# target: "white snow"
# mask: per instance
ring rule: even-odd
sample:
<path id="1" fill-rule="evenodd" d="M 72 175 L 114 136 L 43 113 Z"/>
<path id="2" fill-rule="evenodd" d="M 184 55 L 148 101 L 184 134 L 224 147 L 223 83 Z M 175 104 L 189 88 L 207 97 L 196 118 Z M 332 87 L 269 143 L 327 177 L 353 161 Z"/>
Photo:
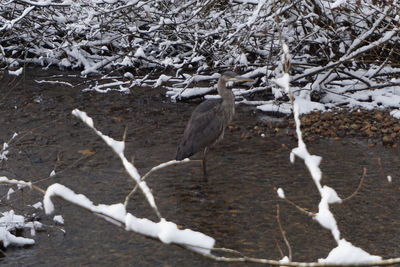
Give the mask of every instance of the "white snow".
<path id="1" fill-rule="evenodd" d="M 31 182 L 26 182 L 21 180 L 9 179 L 8 178 L 4 176 L 0 176 L 0 183 L 13 184 L 14 184 L 24 187 L 26 186 L 31 188 L 32 186 Z"/>
<path id="2" fill-rule="evenodd" d="M 80 119 L 86 124 L 90 127 L 93 128 L 94 123 L 93 122 L 92 118 L 89 117 L 86 112 L 83 112 L 77 109 L 74 109 L 72 112 L 72 114 Z"/>
<path id="3" fill-rule="evenodd" d="M 277 191 L 278 196 L 283 199 L 285 198 L 284 190 L 282 188 L 278 188 Z"/>
<path id="4" fill-rule="evenodd" d="M 360 248 L 354 246 L 349 242 L 344 239 L 338 240 L 338 246 L 332 250 L 329 254 L 327 258 L 318 260 L 319 263 L 345 264 L 352 264 L 371 263 L 371 267 L 373 262 L 383 259 L 379 256 L 371 255 Z"/>
<path id="5" fill-rule="evenodd" d="M 132 79 L 134 78 L 134 75 L 130 72 L 125 72 L 124 75 L 125 78 Z"/>
<path id="6" fill-rule="evenodd" d="M 326 259 L 319 259 L 319 262 L 326 263 L 343 263 L 347 264 L 354 263 L 364 263 L 366 262 L 380 260 L 380 257 L 371 255 L 359 248 L 353 246 L 348 242 L 343 239 L 340 239 L 340 232 L 336 220 L 329 207 L 330 204 L 341 203 L 342 199 L 337 194 L 333 188 L 321 184 L 322 172 L 319 166 L 322 159 L 320 156 L 312 155 L 308 152 L 306 145 L 303 140 L 301 131 L 300 112 L 301 106 L 308 105 L 311 103 L 309 93 L 305 92 L 298 93 L 293 102 L 293 110 L 296 127 L 296 132 L 298 140 L 298 146 L 291 151 L 290 156 L 290 160 L 293 164 L 296 156 L 303 159 L 320 194 L 321 198 L 320 202 L 318 206 L 318 211 L 313 218 L 323 227 L 330 230 L 338 246 L 331 251 Z M 280 81 L 279 79 L 277 84 L 281 87 L 287 86 L 287 91 L 290 90 L 289 85 L 285 78 Z M 279 197 L 284 197 L 283 190 L 279 193 L 279 187 L 278 192 Z"/>
<path id="7" fill-rule="evenodd" d="M 115 219 L 120 222 L 124 222 L 125 221 L 125 217 L 127 213 L 125 207 L 122 203 L 118 203 L 116 204 L 108 205 L 100 204 L 91 208 L 92 211 L 98 212 L 106 215 L 110 217 Z"/>
<path id="8" fill-rule="evenodd" d="M 286 256 L 285 256 L 280 260 L 278 261 L 281 263 L 289 263 L 290 261 L 288 257 Z"/>
<path id="9" fill-rule="evenodd" d="M 4 247 L 8 247 L 10 245 L 19 246 L 32 245 L 36 242 L 32 239 L 22 237 L 18 237 L 12 234 L 3 227 L 0 227 L 0 240 L 2 243 Z"/>
<path id="10" fill-rule="evenodd" d="M 41 209 L 42 211 L 43 207 L 43 203 L 40 201 L 36 203 L 31 206 L 36 209 Z"/>
<path id="11" fill-rule="evenodd" d="M 6 143 L 3 143 L 3 147 L 0 151 L 0 162 L 4 160 L 8 160 L 7 154 L 8 156 L 9 152 L 7 149 L 8 147 L 8 143 L 4 142 Z"/>
<path id="12" fill-rule="evenodd" d="M 181 230 L 177 228 L 176 224 L 169 222 L 164 219 L 162 219 L 159 223 L 155 223 L 147 219 L 142 219 L 138 218 L 128 213 L 125 222 L 127 230 L 131 230 L 136 232 L 156 238 L 158 238 L 163 242 L 168 244 L 173 243 L 180 244 L 185 246 L 190 249 L 202 254 L 209 254 L 215 243 L 214 239 L 202 233 L 190 230 L 190 229 Z"/>
<path id="13" fill-rule="evenodd" d="M 9 232 L 17 228 L 21 228 L 25 227 L 25 221 L 24 217 L 20 215 L 16 215 L 13 210 L 2 213 L 2 217 L 0 217 L 0 240 L 5 248 L 10 245 L 17 246 L 31 245 L 36 242 L 32 239 L 21 237 L 17 237 Z"/>
<path id="14" fill-rule="evenodd" d="M 319 204 L 319 210 L 314 219 L 319 222 L 321 226 L 331 231 L 332 234 L 336 241 L 339 241 L 340 237 L 340 232 L 338 228 L 337 223 L 334 217 L 329 208 L 329 204 L 337 203 L 341 203 L 342 200 L 338 197 L 337 193 L 331 188 L 327 186 L 323 186 L 320 192 L 321 194 L 321 200 Z"/>
<path id="15" fill-rule="evenodd" d="M 119 155 L 123 153 L 125 146 L 124 142 L 120 141 L 117 141 L 113 139 L 108 136 L 104 135 L 94 127 L 94 124 L 92 118 L 91 118 L 84 112 L 77 109 L 72 110 L 72 114 L 79 118 L 86 124 L 95 131 L 97 135 L 101 137 L 106 143 L 108 145 L 113 149 L 115 153 Z"/>
<path id="16" fill-rule="evenodd" d="M 26 222 L 24 226 L 25 227 L 30 229 L 30 234 L 31 236 L 35 236 L 36 234 L 36 229 L 42 229 L 43 225 L 43 224 L 37 221 L 33 221 L 29 222 Z"/>
<path id="17" fill-rule="evenodd" d="M 191 87 L 193 88 L 188 88 L 184 89 L 180 88 L 174 88 L 166 93 L 170 96 L 172 100 L 180 99 L 183 98 L 183 99 L 201 95 L 210 93 L 211 92 L 216 90 L 212 87 Z M 166 87 L 169 88 L 171 87 Z"/>
<path id="18" fill-rule="evenodd" d="M 253 24 L 254 24 L 258 17 L 262 7 L 263 7 L 266 2 L 266 0 L 259 0 L 257 6 L 254 10 L 252 15 L 248 20 L 246 24 L 247 27 L 249 27 Z"/>
<path id="19" fill-rule="evenodd" d="M 287 114 L 291 114 L 292 112 L 292 105 L 289 103 L 280 103 L 278 104 L 274 101 L 269 101 L 261 105 L 257 106 L 257 110 L 258 109 L 265 112 L 277 112 Z"/>
<path id="20" fill-rule="evenodd" d="M 40 84 L 44 83 L 51 84 L 56 84 L 65 85 L 70 87 L 74 87 L 71 83 L 63 81 L 46 80 L 35 80 L 35 82 Z"/>
<path id="21" fill-rule="evenodd" d="M 292 104 L 284 102 L 285 103 L 280 103 L 270 100 L 272 101 L 263 101 L 261 105 L 257 105 L 257 109 L 258 109 L 265 112 L 270 112 L 287 114 L 291 114 L 293 109 L 293 108 Z M 295 98 L 298 104 L 299 108 L 299 114 L 302 115 L 307 114 L 313 111 L 324 111 L 327 109 L 325 105 L 321 103 L 315 102 L 296 96 Z M 275 92 L 279 92 L 277 89 Z"/>
<path id="22" fill-rule="evenodd" d="M 130 57 L 126 56 L 125 56 L 123 60 L 121 60 L 123 61 L 119 63 L 119 65 L 126 66 L 133 66 L 133 63 Z"/>
<path id="23" fill-rule="evenodd" d="M 51 177 L 56 175 L 56 174 L 55 170 L 52 170 L 49 176 Z"/>
<path id="24" fill-rule="evenodd" d="M 400 119 L 400 109 L 395 109 L 391 111 L 390 114 L 392 116 L 395 118 Z"/>
<path id="25" fill-rule="evenodd" d="M 23 67 L 20 68 L 14 71 L 10 71 L 10 69 L 8 72 L 10 75 L 17 76 L 21 75 L 23 71 Z"/>
<path id="26" fill-rule="evenodd" d="M 8 192 L 7 193 L 6 199 L 9 200 L 11 195 L 15 192 L 12 188 L 9 188 Z"/>
<path id="27" fill-rule="evenodd" d="M 287 94 L 289 91 L 290 77 L 288 73 L 284 73 L 280 78 L 276 78 L 272 80 L 276 85 L 284 89 L 284 90 Z"/>
<path id="28" fill-rule="evenodd" d="M 146 56 L 142 47 L 139 47 L 136 51 L 134 55 L 134 57 L 139 58 L 146 58 Z"/>
<path id="29" fill-rule="evenodd" d="M 147 219 L 140 219 L 131 214 L 126 212 L 125 206 L 121 203 L 110 205 L 101 204 L 95 205 L 85 196 L 81 194 L 77 194 L 70 189 L 60 184 L 55 183 L 47 188 L 43 201 L 46 214 L 54 213 L 54 205 L 51 200 L 52 196 L 57 196 L 99 215 L 108 221 L 118 224 L 125 224 L 126 230 L 132 230 L 139 233 L 156 238 L 165 243 L 174 243 L 182 245 L 199 253 L 209 254 L 215 243 L 214 239 L 199 232 L 196 232 L 189 229 L 180 230 L 175 223 L 169 222 L 162 218 L 159 223 L 155 223 Z M 120 142 L 104 135 L 94 127 L 93 120 L 84 112 L 75 109 L 72 113 L 79 118 L 95 131 L 114 151 L 120 158 L 127 172 L 137 183 L 151 206 L 158 212 L 152 192 L 140 175 L 134 165 L 127 160 L 123 154 L 124 142 Z M 178 161 L 173 160 L 154 167 L 151 171 L 170 165 L 177 163 Z"/>
<path id="30" fill-rule="evenodd" d="M 392 176 L 388 175 L 387 178 L 388 182 L 391 183 L 392 181 Z"/>
<path id="31" fill-rule="evenodd" d="M 153 172 L 160 169 L 165 168 L 165 167 L 173 165 L 180 162 L 187 162 L 191 160 L 187 158 L 181 161 L 173 160 L 166 162 L 160 164 L 152 168 L 149 172 Z"/>
<path id="32" fill-rule="evenodd" d="M 326 110 L 325 105 L 318 102 L 314 102 L 310 100 L 308 100 L 298 97 L 296 97 L 296 102 L 298 103 L 299 107 L 299 114 L 302 115 L 307 114 L 313 111 L 324 111 Z"/>
<path id="33" fill-rule="evenodd" d="M 158 87 L 160 86 L 172 78 L 172 76 L 169 76 L 162 74 L 157 80 L 153 87 Z"/>
<path id="34" fill-rule="evenodd" d="M 241 53 L 239 57 L 238 62 L 243 65 L 248 65 L 249 63 L 249 61 L 248 61 L 246 56 L 245 53 Z"/>
<path id="35" fill-rule="evenodd" d="M 126 230 L 130 230 L 148 236 L 156 238 L 163 242 L 168 244 L 173 243 L 183 245 L 199 253 L 208 254 L 213 247 L 216 240 L 199 232 L 193 231 L 189 229 L 180 230 L 175 223 L 169 222 L 162 218 L 158 224 L 147 219 L 141 219 L 136 217 L 129 213 L 127 213 L 123 204 L 119 203 L 112 205 L 107 205 L 103 204 L 95 205 L 84 195 L 74 193 L 71 189 L 59 184 L 52 184 L 46 191 L 44 199 L 44 205 L 46 214 L 54 213 L 54 206 L 51 200 L 51 196 L 57 196 L 86 209 L 113 220 L 117 222 L 124 223 Z"/>
<path id="36" fill-rule="evenodd" d="M 47 189 L 43 200 L 44 208 L 46 214 L 50 214 L 54 212 L 54 205 L 51 200 L 51 197 L 56 196 L 63 198 L 67 201 L 76 205 L 83 207 L 91 207 L 93 204 L 87 197 L 81 194 L 76 194 L 70 189 L 60 184 L 56 183 L 48 187 Z"/>
<path id="37" fill-rule="evenodd" d="M 148 202 L 153 209 L 157 210 L 157 208 L 154 197 L 150 189 L 147 185 L 145 181 L 141 181 L 141 177 L 138 171 L 132 163 L 127 160 L 124 154 L 125 144 L 123 141 L 117 141 L 110 137 L 103 134 L 94 127 L 93 120 L 84 112 L 77 109 L 72 110 L 72 114 L 79 118 L 91 128 L 93 129 L 95 133 L 103 139 L 108 146 L 112 148 L 112 149 L 119 157 L 125 169 L 132 179 L 134 179 L 139 186 L 139 187 L 144 194 Z M 46 208 L 46 202 L 45 205 Z"/>
<path id="38" fill-rule="evenodd" d="M 64 225 L 64 219 L 61 215 L 57 215 L 53 217 L 53 221 L 59 224 Z"/>

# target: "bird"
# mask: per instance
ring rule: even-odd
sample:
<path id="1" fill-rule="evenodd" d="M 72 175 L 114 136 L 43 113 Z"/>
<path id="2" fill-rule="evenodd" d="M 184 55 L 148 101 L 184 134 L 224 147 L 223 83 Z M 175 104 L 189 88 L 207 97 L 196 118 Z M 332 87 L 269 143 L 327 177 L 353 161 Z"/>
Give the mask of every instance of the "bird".
<path id="1" fill-rule="evenodd" d="M 185 129 L 181 140 L 178 145 L 175 159 L 179 161 L 190 157 L 200 151 L 203 151 L 202 164 L 204 178 L 207 174 L 206 167 L 206 156 L 208 148 L 214 145 L 223 139 L 226 126 L 232 121 L 235 111 L 235 97 L 231 89 L 226 88 L 226 83 L 230 81 L 254 81 L 254 80 L 243 77 L 231 71 L 228 71 L 221 74 L 217 86 L 218 94 L 220 95 L 221 99 L 210 99 L 203 102 L 194 109 Z"/>

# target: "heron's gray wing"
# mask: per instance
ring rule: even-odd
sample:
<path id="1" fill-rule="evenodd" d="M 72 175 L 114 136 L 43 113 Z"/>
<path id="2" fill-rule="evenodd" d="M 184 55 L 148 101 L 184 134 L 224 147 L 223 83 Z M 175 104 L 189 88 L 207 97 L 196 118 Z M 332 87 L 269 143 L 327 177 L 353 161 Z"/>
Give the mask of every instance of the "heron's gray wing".
<path id="1" fill-rule="evenodd" d="M 224 124 L 220 110 L 220 100 L 207 100 L 201 104 L 194 110 L 185 130 L 184 135 L 177 149 L 176 159 L 179 160 L 189 157 L 208 146 L 212 145 L 221 135 L 224 129 Z"/>

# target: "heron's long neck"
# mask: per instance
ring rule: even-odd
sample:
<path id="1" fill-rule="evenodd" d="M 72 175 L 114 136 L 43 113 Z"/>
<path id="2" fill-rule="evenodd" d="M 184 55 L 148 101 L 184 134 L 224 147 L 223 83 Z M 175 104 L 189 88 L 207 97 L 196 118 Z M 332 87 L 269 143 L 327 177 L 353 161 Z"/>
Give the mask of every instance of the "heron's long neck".
<path id="1" fill-rule="evenodd" d="M 227 122 L 226 124 L 230 123 L 233 117 L 235 110 L 235 99 L 234 95 L 232 91 L 226 88 L 225 81 L 221 79 L 218 82 L 218 92 L 222 99 L 222 109 Z"/>

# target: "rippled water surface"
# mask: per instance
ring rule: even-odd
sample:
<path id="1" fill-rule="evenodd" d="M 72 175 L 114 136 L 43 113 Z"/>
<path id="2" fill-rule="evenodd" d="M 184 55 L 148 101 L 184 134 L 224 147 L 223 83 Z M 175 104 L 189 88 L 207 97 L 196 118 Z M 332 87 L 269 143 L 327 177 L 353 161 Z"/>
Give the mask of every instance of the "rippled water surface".
<path id="1" fill-rule="evenodd" d="M 131 94 L 81 92 L 79 88 L 34 83 L 58 72 L 32 69 L 19 78 L 5 77 L 0 87 L 0 141 L 7 141 L 15 131 L 20 133 L 21 140 L 11 145 L 9 160 L 1 165 L 1 171 L 20 179 L 38 181 L 48 176 L 56 165 L 56 172 L 63 170 L 58 176 L 36 183 L 43 188 L 55 182 L 64 184 L 76 192 L 85 194 L 96 203 L 112 204 L 122 201 L 133 186 L 117 158 L 94 133 L 71 115 L 72 108 L 80 108 L 92 116 L 99 130 L 119 140 L 127 128 L 127 154 L 143 174 L 153 166 L 172 159 L 178 142 L 191 112 L 197 103 L 171 103 L 165 98 L 161 89 L 143 88 L 133 89 Z M 248 107 L 238 106 L 234 126 L 225 134 L 225 139 L 208 153 L 209 181 L 204 183 L 199 162 L 170 167 L 153 174 L 148 180 L 163 216 L 181 226 L 200 231 L 215 238 L 217 246 L 236 249 L 249 256 L 280 259 L 280 250 L 286 251 L 276 219 L 276 206 L 280 205 L 281 223 L 287 234 L 296 261 L 312 261 L 326 256 L 335 245 L 330 233 L 311 219 L 277 198 L 276 188 L 283 188 L 288 198 L 308 210 L 317 211 L 319 195 L 303 163 L 299 159 L 292 165 L 289 161 L 290 149 L 296 146 L 296 140 L 288 138 L 249 136 L 249 130 L 264 117 Z M 363 168 L 367 168 L 365 182 L 358 194 L 349 201 L 331 207 L 344 238 L 371 253 L 385 257 L 400 257 L 400 191 L 399 150 L 380 146 L 370 147 L 364 141 L 344 139 L 340 140 L 320 140 L 309 145 L 310 152 L 322 156 L 323 183 L 335 188 L 342 198 L 351 195 L 358 186 Z M 52 217 L 41 215 L 43 223 L 49 226 L 35 236 L 36 244 L 28 248 L 9 248 L 0 263 L 5 266 L 36 266 L 43 265 L 74 266 L 79 265 L 132 266 L 218 266 L 223 265 L 173 245 L 164 245 L 156 241 L 119 228 L 87 212 L 60 200 L 56 200 L 56 214 L 62 214 L 65 220 L 66 235 L 53 226 Z M 137 193 L 127 208 L 136 216 L 156 219 L 141 195 Z M 23 198 L 18 194 L 14 204 L 32 204 L 41 199 L 37 193 L 24 191 Z M 84 151 L 90 151 L 95 153 L 84 160 Z M 78 82 L 73 78 L 64 78 L 65 82 Z M 388 184 L 387 175 L 393 176 L 393 182 Z M 32 210 L 25 208 L 16 212 L 23 213 Z"/>

